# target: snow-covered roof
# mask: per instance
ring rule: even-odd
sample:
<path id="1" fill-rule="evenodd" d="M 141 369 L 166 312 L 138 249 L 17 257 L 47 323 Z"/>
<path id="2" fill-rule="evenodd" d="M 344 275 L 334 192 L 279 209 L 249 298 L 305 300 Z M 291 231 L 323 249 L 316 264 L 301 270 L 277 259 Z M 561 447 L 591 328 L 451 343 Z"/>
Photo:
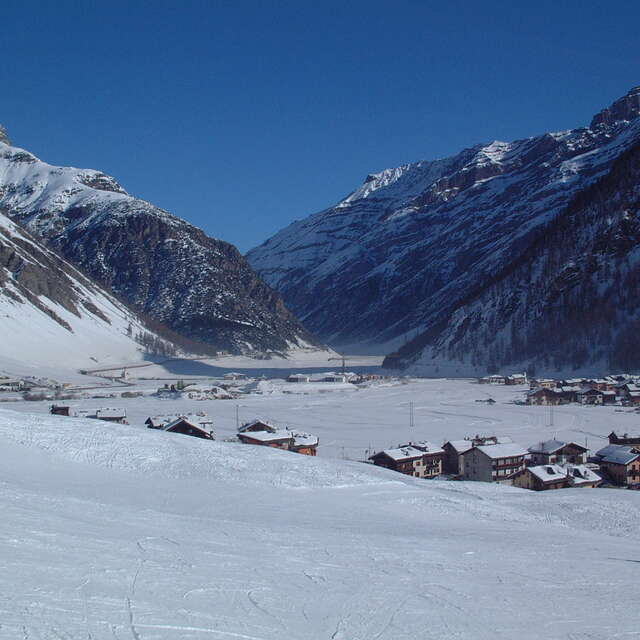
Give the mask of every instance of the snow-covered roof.
<path id="1" fill-rule="evenodd" d="M 269 431 L 254 431 L 246 433 L 239 433 L 237 437 L 244 438 L 242 437 L 262 442 L 277 441 L 294 438 L 294 434 L 288 430 L 280 429 L 281 430 Z"/>
<path id="2" fill-rule="evenodd" d="M 521 446 L 515 443 L 501 443 L 503 444 L 482 445 L 474 447 L 492 459 L 495 459 L 509 457 L 518 457 L 527 455 L 527 451 Z"/>
<path id="3" fill-rule="evenodd" d="M 209 432 L 211 427 L 213 426 L 213 422 L 207 415 L 188 414 L 186 415 L 177 415 L 163 426 L 164 430 L 169 430 L 176 425 L 183 421 L 188 423 L 193 426 L 205 431 Z"/>
<path id="4" fill-rule="evenodd" d="M 444 443 L 450 445 L 458 454 L 463 453 L 471 449 L 473 445 L 471 441 L 466 439 L 464 440 L 448 441 L 448 443 Z"/>
<path id="5" fill-rule="evenodd" d="M 251 421 L 244 424 L 237 429 L 240 434 L 249 430 L 253 427 L 257 425 L 262 425 L 265 427 L 264 431 L 276 432 L 277 428 L 269 422 L 261 418 L 256 418 Z"/>
<path id="6" fill-rule="evenodd" d="M 125 409 L 121 408 L 101 408 L 96 410 L 96 417 L 101 418 L 121 418 L 126 417 L 126 413 Z"/>
<path id="7" fill-rule="evenodd" d="M 586 450 L 586 448 L 574 442 L 569 442 L 559 441 L 555 439 L 551 439 L 546 441 L 537 443 L 527 449 L 531 453 L 538 453 L 549 454 L 554 453 L 564 447 L 570 445 Z"/>
<path id="8" fill-rule="evenodd" d="M 442 448 L 428 441 L 422 440 L 424 441 L 411 442 L 407 444 L 425 453 L 442 453 L 444 452 Z"/>
<path id="9" fill-rule="evenodd" d="M 568 471 L 568 476 L 570 484 L 574 486 L 578 486 L 581 484 L 596 482 L 603 480 L 596 472 L 583 465 L 576 465 L 568 464 L 563 466 L 563 468 Z"/>
<path id="10" fill-rule="evenodd" d="M 636 453 L 634 447 L 623 445 L 609 444 L 597 452 L 596 455 L 602 461 L 608 463 L 625 465 L 631 463 L 640 456 L 640 454 Z"/>
<path id="11" fill-rule="evenodd" d="M 543 482 L 550 482 L 564 480 L 567 475 L 566 470 L 560 466 L 555 464 L 551 464 L 549 465 L 540 465 L 527 467 L 527 470 Z"/>
<path id="12" fill-rule="evenodd" d="M 294 438 L 294 446 L 314 446 L 318 445 L 319 440 L 317 436 L 310 434 L 302 432 L 298 432 L 292 431 L 291 434 Z"/>
<path id="13" fill-rule="evenodd" d="M 418 458 L 423 456 L 424 452 L 411 446 L 402 447 L 387 449 L 375 454 L 372 457 L 383 454 L 395 461 L 408 460 Z"/>

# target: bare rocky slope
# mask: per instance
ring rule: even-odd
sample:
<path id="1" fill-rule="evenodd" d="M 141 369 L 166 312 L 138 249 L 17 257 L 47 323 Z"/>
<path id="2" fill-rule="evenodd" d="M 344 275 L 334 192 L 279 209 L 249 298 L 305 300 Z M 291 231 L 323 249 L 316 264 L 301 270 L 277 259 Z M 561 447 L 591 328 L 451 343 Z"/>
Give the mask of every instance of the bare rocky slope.
<path id="1" fill-rule="evenodd" d="M 147 202 L 130 196 L 115 179 L 98 171 L 48 165 L 26 151 L 11 145 L 4 131 L 0 136 L 0 208 L 100 284 L 140 311 L 188 338 L 233 352 L 269 351 L 284 352 L 292 348 L 318 343 L 286 308 L 280 296 L 261 280 L 234 246 L 208 236 L 200 229 Z"/>
<path id="2" fill-rule="evenodd" d="M 513 275 L 520 264 L 525 271 L 534 269 L 528 258 L 534 251 L 552 262 L 535 283 L 551 292 L 559 286 L 556 278 L 577 259 L 580 266 L 596 241 L 610 225 L 626 225 L 636 218 L 633 205 L 589 214 L 594 219 L 582 229 L 575 202 L 589 203 L 588 188 L 608 178 L 606 190 L 614 197 L 624 170 L 611 168 L 622 158 L 632 168 L 636 155 L 625 156 L 640 143 L 640 86 L 595 116 L 589 126 L 512 142 L 498 142 L 472 147 L 451 158 L 414 163 L 369 176 L 361 187 L 334 207 L 291 225 L 247 254 L 252 265 L 271 285 L 280 290 L 290 308 L 321 338 L 332 343 L 385 345 L 391 350 L 403 345 L 387 362 L 390 366 L 420 366 L 427 370 L 436 363 L 452 360 L 465 365 L 467 371 L 481 371 L 510 363 L 554 363 L 560 367 L 587 367 L 609 361 L 616 362 L 617 340 L 623 333 L 622 318 L 634 317 L 635 313 L 615 313 L 616 320 L 591 323 L 600 335 L 595 343 L 585 331 L 565 349 L 558 349 L 560 327 L 573 326 L 580 333 L 574 304 L 544 305 L 530 278 Z M 576 248 L 566 245 L 569 235 L 549 236 L 570 209 L 578 222 L 571 230 Z M 608 264 L 608 286 L 621 287 L 618 260 L 609 252 L 601 259 Z M 601 281 L 591 297 L 603 310 L 625 297 L 623 292 L 605 304 L 607 287 Z M 627 184 L 622 190 L 633 200 Z"/>

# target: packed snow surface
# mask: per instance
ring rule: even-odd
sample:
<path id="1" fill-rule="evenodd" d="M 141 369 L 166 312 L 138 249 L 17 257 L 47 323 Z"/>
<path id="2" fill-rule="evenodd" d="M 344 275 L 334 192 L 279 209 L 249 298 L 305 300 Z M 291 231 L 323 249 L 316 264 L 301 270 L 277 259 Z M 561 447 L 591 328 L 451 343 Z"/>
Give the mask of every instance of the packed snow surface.
<path id="1" fill-rule="evenodd" d="M 640 516 L 640 493 L 602 489 L 570 489 L 540 493 L 489 484 L 418 480 L 363 464 L 216 441 L 91 420 L 24 413 L 26 402 L 19 412 L 0 409 L 0 555 L 0 638 L 160 640 L 208 638 L 262 640 L 400 640 L 406 638 L 534 638 L 586 640 L 632 637 L 637 634 L 638 525 Z M 499 404 L 479 407 L 475 416 L 461 408 L 464 383 L 435 382 L 424 398 L 458 432 L 473 430 L 480 413 L 492 411 L 497 421 L 480 427 L 505 432 L 517 409 L 523 409 L 523 426 L 536 408 Z M 337 402 L 331 411 L 337 436 L 341 428 L 346 439 L 377 431 L 374 415 L 381 405 L 368 403 L 365 392 L 334 397 L 360 401 L 361 426 Z M 617 425 L 614 412 L 592 408 L 593 421 L 602 423 L 600 432 Z M 417 438 L 436 432 L 417 419 Z M 302 399 L 298 396 L 279 399 L 292 410 Z M 565 427 L 581 427 L 578 411 Z M 388 387 L 390 405 L 395 391 L 407 391 Z M 214 405 L 233 407 L 227 400 Z"/>

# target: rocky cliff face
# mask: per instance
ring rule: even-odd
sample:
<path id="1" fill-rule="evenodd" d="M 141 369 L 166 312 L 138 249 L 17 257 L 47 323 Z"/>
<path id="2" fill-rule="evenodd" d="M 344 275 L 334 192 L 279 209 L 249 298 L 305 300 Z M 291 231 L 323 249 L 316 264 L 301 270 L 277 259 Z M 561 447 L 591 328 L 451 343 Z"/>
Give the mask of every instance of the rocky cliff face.
<path id="1" fill-rule="evenodd" d="M 130 196 L 115 179 L 97 171 L 47 165 L 26 151 L 9 145 L 0 139 L 0 205 L 7 213 L 98 282 L 141 311 L 185 336 L 232 352 L 263 351 L 286 351 L 293 347 L 316 343 L 285 307 L 280 297 L 261 280 L 232 245 L 209 237 L 196 227 L 146 202 Z"/>
<path id="2" fill-rule="evenodd" d="M 422 354 L 445 358 L 458 310 L 493 284 L 497 276 L 519 260 L 579 194 L 609 173 L 614 162 L 640 141 L 640 88 L 636 88 L 594 117 L 591 126 L 512 142 L 498 142 L 472 147 L 451 158 L 407 165 L 368 176 L 361 187 L 335 206 L 288 227 L 248 254 L 248 259 L 260 274 L 282 293 L 289 307 L 320 337 L 331 342 L 396 346 L 419 336 L 392 361 L 403 366 L 420 360 Z M 472 352 L 456 346 L 455 358 L 468 363 Z M 488 354 L 478 347 L 475 360 L 484 371 Z M 465 334 L 470 341 L 481 338 L 467 327 Z M 515 361 L 525 353 L 509 355 Z"/>
<path id="3" fill-rule="evenodd" d="M 7 366 L 7 359 L 11 360 L 11 366 L 23 370 L 36 364 L 57 366 L 63 369 L 72 361 L 76 366 L 95 365 L 109 354 L 116 363 L 118 357 L 131 361 L 140 358 L 144 348 L 135 340 L 142 335 L 160 345 L 165 343 L 147 330 L 143 322 L 129 309 L 5 216 L 0 211 L 0 331 L 3 336 L 0 352 L 0 366 Z"/>

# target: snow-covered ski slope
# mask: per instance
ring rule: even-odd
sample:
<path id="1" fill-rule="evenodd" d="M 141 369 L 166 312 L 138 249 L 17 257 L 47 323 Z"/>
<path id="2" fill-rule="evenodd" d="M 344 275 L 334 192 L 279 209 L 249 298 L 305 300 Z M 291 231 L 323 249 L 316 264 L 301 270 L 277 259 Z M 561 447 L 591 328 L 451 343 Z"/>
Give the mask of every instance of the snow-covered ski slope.
<path id="1" fill-rule="evenodd" d="M 614 490 L 566 490 L 539 494 L 495 485 L 415 480 L 380 469 L 344 461 L 315 459 L 280 451 L 209 441 L 95 421 L 23 414 L 2 409 L 0 413 L 0 639 L 81 640 L 240 639 L 251 640 L 401 640 L 405 638 L 457 638 L 461 639 L 530 638 L 588 640 L 633 637 L 637 632 L 638 523 L 640 519 L 640 494 Z"/>

